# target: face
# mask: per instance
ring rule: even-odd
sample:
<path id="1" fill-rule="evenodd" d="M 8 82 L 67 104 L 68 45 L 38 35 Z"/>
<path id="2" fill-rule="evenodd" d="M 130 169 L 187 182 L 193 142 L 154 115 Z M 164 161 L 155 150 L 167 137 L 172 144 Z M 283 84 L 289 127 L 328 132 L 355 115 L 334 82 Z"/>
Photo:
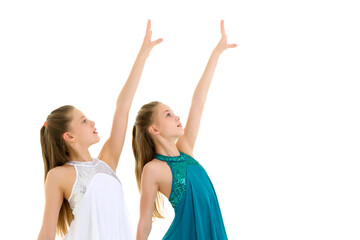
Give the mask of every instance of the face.
<path id="1" fill-rule="evenodd" d="M 184 131 L 182 125 L 180 121 L 180 117 L 175 115 L 171 108 L 165 104 L 161 104 L 157 107 L 154 118 L 154 123 L 152 126 L 154 131 L 151 133 L 155 133 L 162 136 L 166 138 L 173 138 L 171 137 L 177 138 L 183 135 Z"/>
<path id="2" fill-rule="evenodd" d="M 88 119 L 86 117 L 81 111 L 75 108 L 71 113 L 72 117 L 72 121 L 70 123 L 68 134 L 70 141 L 75 142 L 81 145 L 81 146 L 88 147 L 93 144 L 99 142 L 100 139 L 96 130 L 95 126 L 95 122 Z"/>

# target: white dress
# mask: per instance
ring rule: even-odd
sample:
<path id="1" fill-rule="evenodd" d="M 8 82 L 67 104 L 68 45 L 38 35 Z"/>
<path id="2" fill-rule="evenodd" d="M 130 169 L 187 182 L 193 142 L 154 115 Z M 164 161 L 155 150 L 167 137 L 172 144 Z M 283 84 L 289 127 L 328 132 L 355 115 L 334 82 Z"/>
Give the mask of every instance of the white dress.
<path id="1" fill-rule="evenodd" d="M 89 162 L 71 161 L 66 164 L 74 166 L 76 173 L 76 178 L 71 195 L 68 200 L 75 219 L 71 222 L 70 228 L 63 240 L 133 240 L 134 236 L 131 230 L 128 214 L 125 202 L 121 183 L 112 169 L 104 162 L 93 157 L 93 161 Z"/>

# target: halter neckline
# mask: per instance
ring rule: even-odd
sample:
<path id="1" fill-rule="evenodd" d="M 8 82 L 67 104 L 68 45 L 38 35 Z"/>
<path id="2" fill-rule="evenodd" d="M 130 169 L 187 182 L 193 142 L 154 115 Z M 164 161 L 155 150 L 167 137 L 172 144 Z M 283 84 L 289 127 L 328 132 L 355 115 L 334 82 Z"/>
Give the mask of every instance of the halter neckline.
<path id="1" fill-rule="evenodd" d="M 160 154 L 156 154 L 154 158 L 164 161 L 167 161 L 180 162 L 185 160 L 184 155 L 184 153 L 180 152 L 180 155 L 176 156 L 168 156 Z"/>
<path id="2" fill-rule="evenodd" d="M 78 161 L 70 161 L 65 164 L 67 164 L 71 165 L 84 166 L 92 166 L 96 165 L 98 161 L 97 160 L 96 158 L 92 158 L 92 161 L 84 161 L 86 162 Z"/>

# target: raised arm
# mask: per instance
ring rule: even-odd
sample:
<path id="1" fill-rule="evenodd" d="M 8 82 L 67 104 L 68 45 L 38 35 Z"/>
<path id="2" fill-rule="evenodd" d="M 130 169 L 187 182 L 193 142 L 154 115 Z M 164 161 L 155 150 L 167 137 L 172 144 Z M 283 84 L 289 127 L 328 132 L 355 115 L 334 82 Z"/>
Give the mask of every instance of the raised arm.
<path id="1" fill-rule="evenodd" d="M 99 159 L 105 161 L 114 171 L 116 170 L 125 139 L 126 130 L 128 121 L 128 116 L 131 105 L 143 71 L 146 60 L 150 52 L 154 46 L 162 42 L 162 39 L 158 39 L 154 41 L 151 41 L 152 32 L 151 29 L 151 22 L 152 21 L 148 20 L 146 32 L 144 40 L 141 48 L 139 52 L 129 76 L 118 97 L 111 131 L 109 139 L 105 143 L 99 155 Z"/>
<path id="2" fill-rule="evenodd" d="M 223 51 L 229 48 L 233 48 L 237 46 L 236 44 L 227 44 L 227 37 L 225 33 L 224 25 L 224 21 L 222 19 L 221 24 L 221 38 L 218 44 L 212 52 L 209 60 L 202 76 L 194 92 L 190 109 L 187 122 L 184 131 L 184 135 L 179 138 L 177 142 L 177 146 L 179 150 L 191 155 L 193 154 L 193 150 L 199 130 L 201 117 L 206 99 L 211 83 L 216 67 L 219 57 Z"/>

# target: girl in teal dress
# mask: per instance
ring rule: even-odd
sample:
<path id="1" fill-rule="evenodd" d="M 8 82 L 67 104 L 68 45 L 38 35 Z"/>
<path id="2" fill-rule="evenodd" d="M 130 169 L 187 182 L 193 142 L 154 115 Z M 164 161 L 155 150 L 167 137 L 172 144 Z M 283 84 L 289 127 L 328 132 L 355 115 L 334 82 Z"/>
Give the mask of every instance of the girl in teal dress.
<path id="1" fill-rule="evenodd" d="M 225 49 L 236 47 L 236 44 L 228 44 L 224 28 L 224 22 L 221 20 L 221 39 L 213 51 L 203 74 L 195 90 L 186 126 L 183 130 L 179 117 L 175 115 L 169 106 L 156 101 L 143 105 L 138 113 L 133 130 L 132 146 L 135 159 L 135 170 L 138 186 L 141 193 L 140 206 L 140 217 L 137 230 L 137 240 L 146 240 L 150 233 L 153 217 L 162 218 L 162 194 L 168 198 L 175 211 L 175 218 L 163 239 L 180 240 L 209 240 L 213 239 L 220 240 L 227 239 L 225 228 L 216 194 L 210 179 L 202 166 L 194 159 L 193 151 L 199 128 L 203 108 L 219 57 Z"/>

